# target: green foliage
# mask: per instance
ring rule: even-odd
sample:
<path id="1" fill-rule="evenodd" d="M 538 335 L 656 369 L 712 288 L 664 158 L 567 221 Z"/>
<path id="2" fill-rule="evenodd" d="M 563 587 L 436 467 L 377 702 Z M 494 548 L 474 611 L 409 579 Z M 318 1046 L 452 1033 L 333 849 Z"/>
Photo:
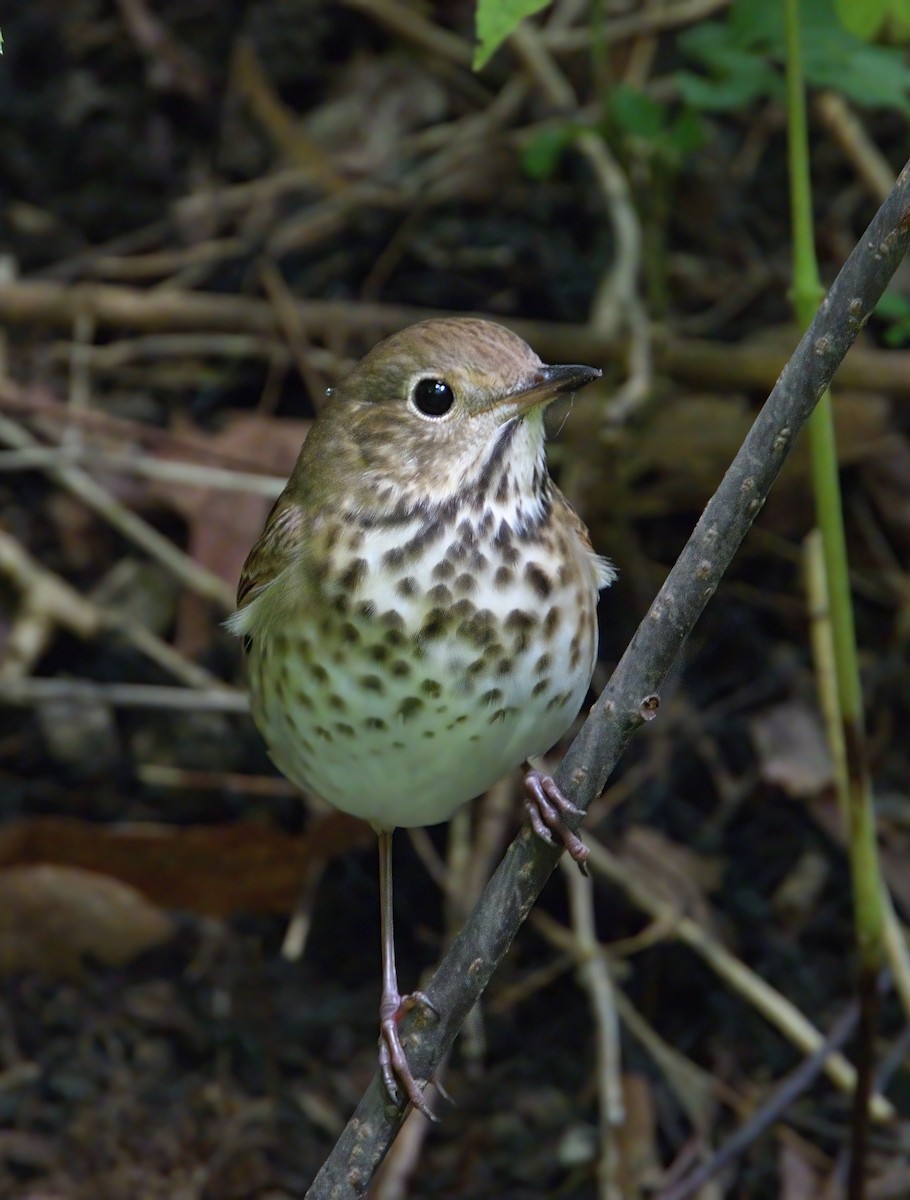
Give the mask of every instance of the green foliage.
<path id="1" fill-rule="evenodd" d="M 861 39 L 868 40 L 874 37 L 883 24 L 890 7 L 890 0 L 835 0 L 836 13 L 844 29 Z"/>
<path id="2" fill-rule="evenodd" d="M 779 66 L 785 61 L 783 6 L 775 0 L 734 0 L 725 21 L 703 22 L 679 37 L 680 49 L 703 68 L 704 74 L 681 71 L 675 76 L 684 99 L 694 108 L 717 111 L 736 110 L 766 96 L 784 99 L 784 80 Z M 907 0 L 801 0 L 800 9 L 805 79 L 810 85 L 835 89 L 864 107 L 894 107 L 910 115 L 910 70 L 901 51 L 870 45 L 839 23 L 840 8 L 863 9 L 907 4 Z"/>
<path id="3" fill-rule="evenodd" d="M 870 40 L 883 33 L 888 33 L 893 40 L 906 41 L 910 36 L 910 0 L 834 0 L 838 18 L 845 29 L 859 38 Z"/>
<path id="4" fill-rule="evenodd" d="M 704 143 L 704 131 L 701 119 L 692 109 L 683 109 L 674 113 L 668 106 L 638 89 L 625 85 L 618 85 L 610 90 L 606 99 L 606 126 L 610 134 L 635 140 L 668 168 L 677 169 L 687 157 Z M 555 172 L 565 151 L 583 130 L 589 127 L 570 120 L 541 130 L 523 149 L 522 166 L 527 175 L 535 179 L 547 179 Z"/>
<path id="5" fill-rule="evenodd" d="M 666 107 L 657 100 L 646 93 L 628 85 L 621 84 L 612 89 L 608 98 L 608 105 L 610 114 L 617 127 L 644 140 L 653 142 L 661 136 L 665 129 L 667 114 Z"/>
<path id="6" fill-rule="evenodd" d="M 536 134 L 523 149 L 521 159 L 523 171 L 530 177 L 537 180 L 549 179 L 555 172 L 566 149 L 584 127 L 575 122 L 567 121 L 543 129 Z"/>
<path id="7" fill-rule="evenodd" d="M 646 93 L 627 85 L 619 85 L 611 90 L 608 99 L 608 115 L 616 132 L 636 138 L 645 143 L 671 166 L 678 167 L 686 157 L 700 147 L 705 139 L 701 119 L 692 109 L 686 108 L 674 113 L 664 104 Z"/>
<path id="8" fill-rule="evenodd" d="M 474 55 L 473 64 L 474 70 L 480 70 L 487 62 L 499 46 L 515 29 L 524 18 L 548 6 L 551 0 L 477 0 L 476 23 L 477 44 Z"/>
<path id="9" fill-rule="evenodd" d="M 882 338 L 886 344 L 893 347 L 905 345 L 910 341 L 910 301 L 898 292 L 885 291 L 874 312 L 887 324 Z"/>

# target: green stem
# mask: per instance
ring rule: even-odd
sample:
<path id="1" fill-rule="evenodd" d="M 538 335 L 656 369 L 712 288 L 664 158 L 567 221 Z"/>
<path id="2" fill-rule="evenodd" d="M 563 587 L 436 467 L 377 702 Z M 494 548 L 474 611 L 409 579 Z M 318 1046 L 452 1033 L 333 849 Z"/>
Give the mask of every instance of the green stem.
<path id="1" fill-rule="evenodd" d="M 805 90 L 802 68 L 798 0 L 785 0 L 787 47 L 787 66 L 786 77 L 788 124 L 788 160 L 791 206 L 791 220 L 794 264 L 793 299 L 798 321 L 805 328 L 811 321 L 822 295 L 814 241 Z"/>
<path id="2" fill-rule="evenodd" d="M 871 784 L 866 753 L 862 694 L 858 661 L 831 398 L 826 391 L 809 421 L 811 470 L 817 522 L 821 534 L 836 684 L 836 699 L 843 753 L 833 755 L 838 766 L 837 789 L 847 829 L 854 911 L 854 927 L 859 956 L 858 992 L 862 1009 L 859 1073 L 854 1107 L 852 1156 L 849 1190 L 851 1200 L 864 1196 L 864 1167 L 875 1021 L 876 981 L 885 957 L 883 886 L 879 868 Z M 788 146 L 792 216 L 794 270 L 793 301 L 800 327 L 809 326 L 822 293 L 814 245 L 805 90 L 802 71 L 798 0 L 785 0 L 787 53 Z"/>

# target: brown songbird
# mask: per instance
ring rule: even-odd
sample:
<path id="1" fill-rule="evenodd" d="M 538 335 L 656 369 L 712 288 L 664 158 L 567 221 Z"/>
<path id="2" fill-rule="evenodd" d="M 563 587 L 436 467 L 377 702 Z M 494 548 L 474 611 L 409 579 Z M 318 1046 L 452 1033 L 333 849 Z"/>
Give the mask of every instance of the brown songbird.
<path id="1" fill-rule="evenodd" d="M 587 693 L 597 655 L 597 592 L 613 580 L 613 568 L 592 551 L 586 528 L 547 474 L 543 411 L 554 398 L 590 383 L 601 371 L 581 365 L 546 365 L 520 337 L 491 321 L 447 318 L 421 322 L 379 343 L 329 396 L 302 448 L 296 467 L 245 564 L 231 627 L 247 643 L 253 715 L 276 765 L 305 791 L 370 822 L 379 835 L 383 982 L 380 1010 L 380 1063 L 387 1090 L 397 1100 L 399 1083 L 414 1106 L 431 1115 L 399 1041 L 397 1019 L 413 1000 L 433 1006 L 420 993 L 405 998 L 398 991 L 392 921 L 391 831 L 440 823 L 510 770 L 550 748 L 571 725 Z M 579 815 L 548 776 L 529 770 L 524 782 L 534 832 L 548 841 L 559 840 L 580 863 L 588 852 L 564 818 Z"/>

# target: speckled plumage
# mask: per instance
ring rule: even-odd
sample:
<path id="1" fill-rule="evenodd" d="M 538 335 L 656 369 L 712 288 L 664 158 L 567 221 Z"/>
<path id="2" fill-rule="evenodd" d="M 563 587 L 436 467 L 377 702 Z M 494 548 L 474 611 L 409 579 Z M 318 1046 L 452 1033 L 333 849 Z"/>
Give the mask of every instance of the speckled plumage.
<path id="1" fill-rule="evenodd" d="M 243 570 L 232 627 L 248 644 L 253 714 L 275 762 L 290 779 L 336 807 L 369 820 L 379 832 L 383 983 L 380 1007 L 380 1064 L 387 1091 L 397 1099 L 400 1084 L 411 1103 L 432 1117 L 401 1045 L 397 1019 L 412 1000 L 433 1008 L 425 996 L 401 997 L 398 987 L 392 926 L 391 831 L 394 827 L 437 823 L 533 754 L 546 751 L 571 724 L 589 685 L 596 654 L 597 591 L 612 580 L 612 567 L 595 555 L 580 520 L 547 476 L 542 409 L 559 393 L 582 386 L 600 373 L 588 367 L 547 367 L 522 340 L 497 324 L 471 319 L 423 321 L 378 345 L 329 398 L 310 431 L 293 472 Z M 588 851 L 565 821 L 580 816 L 549 778 L 532 771 L 525 778 L 529 817 L 538 837 L 560 841 L 581 864 Z"/>
<path id="2" fill-rule="evenodd" d="M 445 319 L 416 325 L 378 345 L 328 400 L 303 447 L 297 466 L 244 570 L 233 628 L 249 638 L 253 714 L 278 767 L 303 789 L 382 828 L 434 824 L 532 755 L 546 751 L 567 729 L 585 697 L 596 657 L 597 592 L 612 579 L 612 568 L 592 551 L 585 528 L 546 473 L 542 407 L 564 387 L 547 379 L 547 368 L 523 341 L 497 324 L 469 319 Z M 424 417 L 409 398 L 416 378 L 442 378 L 453 388 L 457 405 L 444 417 Z"/>

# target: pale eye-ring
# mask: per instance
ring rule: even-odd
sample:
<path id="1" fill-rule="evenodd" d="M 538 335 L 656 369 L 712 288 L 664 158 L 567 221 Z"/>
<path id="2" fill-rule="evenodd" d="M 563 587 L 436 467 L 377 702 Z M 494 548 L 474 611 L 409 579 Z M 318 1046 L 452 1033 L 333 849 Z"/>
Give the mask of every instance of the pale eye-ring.
<path id="1" fill-rule="evenodd" d="M 422 378 L 415 384 L 412 395 L 413 404 L 421 414 L 431 417 L 441 417 L 447 414 L 455 403 L 455 398 L 453 390 L 450 385 L 440 378 Z"/>

